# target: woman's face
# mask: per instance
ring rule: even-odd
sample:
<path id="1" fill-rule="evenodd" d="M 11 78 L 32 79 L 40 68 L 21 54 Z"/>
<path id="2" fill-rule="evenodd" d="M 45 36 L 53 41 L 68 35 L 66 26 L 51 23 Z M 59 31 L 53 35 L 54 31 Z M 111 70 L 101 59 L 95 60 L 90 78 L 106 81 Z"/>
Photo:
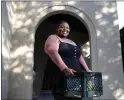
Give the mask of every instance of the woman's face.
<path id="1" fill-rule="evenodd" d="M 68 23 L 63 23 L 61 24 L 60 24 L 57 30 L 57 35 L 64 38 L 68 36 L 70 31 L 70 29 Z"/>

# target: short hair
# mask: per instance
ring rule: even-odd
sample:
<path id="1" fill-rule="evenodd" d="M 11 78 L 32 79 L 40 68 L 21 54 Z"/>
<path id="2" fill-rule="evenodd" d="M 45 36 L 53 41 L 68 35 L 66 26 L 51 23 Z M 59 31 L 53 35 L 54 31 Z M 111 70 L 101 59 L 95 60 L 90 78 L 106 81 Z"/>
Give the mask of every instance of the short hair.
<path id="1" fill-rule="evenodd" d="M 57 23 L 57 29 L 61 24 L 65 23 L 70 24 L 66 21 L 61 21 Z"/>

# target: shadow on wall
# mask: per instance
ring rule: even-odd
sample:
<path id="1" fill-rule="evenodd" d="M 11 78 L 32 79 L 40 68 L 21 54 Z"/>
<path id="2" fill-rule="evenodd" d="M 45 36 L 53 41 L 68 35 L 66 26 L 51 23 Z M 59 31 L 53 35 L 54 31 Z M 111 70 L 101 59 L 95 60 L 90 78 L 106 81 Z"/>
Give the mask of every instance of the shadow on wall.
<path id="1" fill-rule="evenodd" d="M 42 81 L 44 73 L 44 69 L 47 61 L 48 56 L 45 54 L 44 49 L 44 44 L 47 38 L 50 34 L 55 34 L 57 25 L 58 22 L 63 21 L 63 20 L 68 22 L 70 26 L 71 31 L 69 37 L 71 39 L 77 43 L 78 44 L 82 46 L 83 45 L 88 41 L 89 41 L 89 38 L 87 30 L 85 26 L 76 18 L 67 14 L 56 14 L 54 15 L 49 17 L 42 22 L 39 26 L 36 32 L 35 36 L 34 53 L 34 70 L 36 74 L 34 78 L 33 86 L 33 90 L 34 96 L 37 96 L 41 94 L 40 92 L 42 87 Z M 90 67 L 90 59 L 87 59 L 87 63 L 89 64 Z M 84 51 L 84 55 L 86 55 L 86 53 L 88 52 Z"/>
<path id="2" fill-rule="evenodd" d="M 2 20 L 2 59 L 1 66 L 2 80 L 2 85 L 1 83 L 2 87 L 1 85 L 2 95 L 2 99 L 5 100 L 6 100 L 8 95 L 9 81 L 9 57 L 10 49 L 11 45 L 10 40 L 12 32 L 11 24 L 9 20 L 7 6 L 6 8 L 6 3 L 4 2 L 2 2 L 2 13 L 1 11 L 2 15 L 2 18 L 4 18 L 7 20 Z"/>
<path id="3" fill-rule="evenodd" d="M 123 83 L 123 79 L 120 79 L 121 75 L 117 74 L 119 75 L 112 74 L 120 71 L 119 67 L 120 67 L 121 56 L 120 49 L 121 48 L 119 43 L 120 39 L 118 36 L 118 23 L 117 16 L 116 3 L 114 2 L 83 2 L 81 5 L 81 2 L 74 2 L 76 1 L 70 2 L 52 2 L 7 2 L 7 6 L 5 6 L 8 12 L 8 19 L 12 26 L 13 32 L 11 36 L 11 42 L 12 48 L 11 46 L 10 64 L 10 68 L 9 68 L 11 71 L 9 79 L 10 95 L 12 97 L 22 97 L 20 96 L 24 97 L 26 92 L 28 96 L 29 91 L 30 90 L 26 89 L 26 84 L 30 83 L 30 80 L 32 80 L 31 70 L 33 69 L 31 68 L 32 62 L 32 51 L 30 51 L 30 48 L 34 48 L 32 47 L 33 39 L 33 34 L 30 33 L 29 24 L 32 28 L 33 27 L 32 20 L 35 14 L 42 11 L 43 9 L 48 7 L 48 5 L 59 4 L 67 3 L 67 4 L 78 7 L 80 9 L 84 9 L 82 10 L 87 11 L 86 14 L 88 15 L 92 15 L 91 19 L 93 19 L 97 26 L 96 25 L 97 31 L 97 41 L 99 41 L 97 45 L 98 45 L 99 51 L 98 49 L 99 60 L 99 64 L 97 65 L 101 66 L 99 70 L 100 70 L 104 73 L 103 78 L 103 83 L 105 87 L 104 86 L 103 94 L 114 98 L 115 99 L 121 99 L 123 96 L 124 90 Z M 67 10 L 64 8 L 54 7 L 54 9 L 52 10 L 58 9 Z M 5 26 L 1 26 L 6 30 Z M 90 6 L 93 9 L 89 9 Z M 5 15 L 2 19 L 6 17 Z M 82 16 L 80 14 L 80 13 L 78 15 Z M 111 67 L 112 69 L 108 68 Z M 105 91 L 108 90 L 108 92 Z"/>
<path id="4" fill-rule="evenodd" d="M 97 36 L 98 46 L 99 50 L 98 51 L 98 55 L 99 61 L 98 65 L 101 66 L 99 70 L 100 70 L 104 73 L 103 76 L 103 84 L 104 88 L 103 93 L 104 96 L 109 96 L 105 98 L 108 99 L 110 98 L 115 99 L 123 99 L 124 97 L 124 86 L 123 88 L 124 81 L 121 62 L 121 49 L 120 42 L 119 29 L 118 24 L 117 13 L 116 2 L 95 2 L 94 4 L 97 6 L 101 6 L 101 9 L 99 9 L 93 14 L 95 19 L 97 20 L 97 24 L 99 25 L 97 28 Z M 119 74 L 116 73 L 119 72 Z M 91 12 L 93 13 L 92 10 Z M 105 33 L 102 33 L 103 32 Z"/>

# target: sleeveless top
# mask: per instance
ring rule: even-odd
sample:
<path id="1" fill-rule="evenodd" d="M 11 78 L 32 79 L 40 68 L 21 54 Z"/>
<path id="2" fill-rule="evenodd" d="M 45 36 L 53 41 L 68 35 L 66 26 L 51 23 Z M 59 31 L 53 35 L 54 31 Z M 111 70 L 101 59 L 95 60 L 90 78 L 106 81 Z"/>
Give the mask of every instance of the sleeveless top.
<path id="1" fill-rule="evenodd" d="M 44 73 L 43 83 L 42 86 L 42 90 L 49 90 L 56 91 L 58 90 L 62 92 L 64 88 L 64 81 L 65 75 L 53 61 L 49 58 L 47 62 L 46 67 Z M 58 53 L 59 53 L 61 57 L 64 62 L 69 68 L 73 69 L 78 72 L 81 72 L 83 68 L 84 67 L 80 64 L 79 59 L 80 55 L 81 57 L 81 49 L 77 44 L 76 46 L 68 43 L 62 42 L 60 41 Z"/>

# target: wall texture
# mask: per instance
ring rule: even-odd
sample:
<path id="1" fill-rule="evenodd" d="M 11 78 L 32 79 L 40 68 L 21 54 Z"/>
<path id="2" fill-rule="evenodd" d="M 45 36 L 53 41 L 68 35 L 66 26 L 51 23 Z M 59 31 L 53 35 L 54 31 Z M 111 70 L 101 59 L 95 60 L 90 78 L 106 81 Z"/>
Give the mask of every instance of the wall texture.
<path id="1" fill-rule="evenodd" d="M 1 85 L 2 91 L 2 99 L 5 100 L 6 100 L 8 95 L 8 91 L 9 85 L 8 87 L 9 83 L 9 66 L 10 68 L 9 63 L 10 49 L 11 45 L 10 41 L 11 41 L 12 28 L 10 27 L 13 25 L 11 25 L 9 16 L 8 9 L 6 5 L 6 2 L 2 2 L 2 6 L 1 4 L 2 8 L 2 17 L 1 15 L 2 19 L 2 68 L 1 66 L 2 71 L 1 69 L 2 75 L 2 87 Z"/>
<path id="2" fill-rule="evenodd" d="M 63 1 L 55 2 L 51 1 L 53 2 L 6 2 L 7 7 L 2 7 L 3 14 L 5 11 L 6 13 L 5 9 L 7 9 L 8 15 L 11 20 L 10 19 L 11 27 L 11 28 L 5 24 L 5 28 L 12 29 L 11 40 L 11 45 L 9 61 L 10 62 L 9 67 L 10 72 L 8 81 L 9 85 L 8 98 L 13 99 L 31 99 L 32 95 L 32 88 L 33 74 L 32 70 L 33 64 L 34 39 L 35 31 L 38 26 L 38 24 L 42 18 L 46 15 L 51 12 L 58 11 L 67 11 L 72 12 L 79 16 L 83 19 L 90 31 L 91 48 L 92 61 L 92 65 L 93 71 L 99 71 L 103 73 L 103 96 L 99 97 L 102 99 L 120 99 L 124 97 L 123 92 L 124 94 L 124 80 L 122 66 L 121 52 L 120 39 L 118 26 L 117 13 L 116 6 L 116 2 L 89 2 L 84 1 L 80 2 L 79 1 L 75 2 L 65 2 Z M 7 21 L 8 17 L 3 17 L 2 19 L 3 21 Z M 92 25 L 87 23 L 89 23 L 90 22 L 94 24 Z M 54 6 L 55 5 L 62 5 L 60 6 Z M 95 28 L 95 32 L 90 30 L 94 30 Z M 72 9 L 74 10 L 70 10 L 70 8 Z M 4 4 L 4 2 L 1 3 Z M 3 27 L 3 22 L 2 25 Z"/>

